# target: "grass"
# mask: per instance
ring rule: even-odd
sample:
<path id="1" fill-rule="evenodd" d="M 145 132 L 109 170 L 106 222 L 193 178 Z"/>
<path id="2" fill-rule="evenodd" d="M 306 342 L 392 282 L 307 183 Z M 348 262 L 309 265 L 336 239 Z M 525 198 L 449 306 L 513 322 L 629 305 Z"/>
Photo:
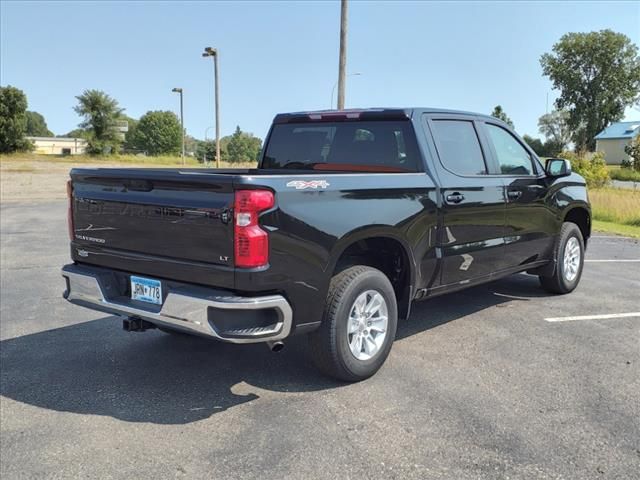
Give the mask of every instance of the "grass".
<path id="1" fill-rule="evenodd" d="M 593 230 L 595 231 L 636 238 L 640 238 L 640 227 L 633 226 L 601 221 L 599 220 L 593 220 Z"/>
<path id="2" fill-rule="evenodd" d="M 608 166 L 610 178 L 614 180 L 640 182 L 640 171 L 636 171 L 628 168 L 621 168 L 618 166 Z"/>
<path id="3" fill-rule="evenodd" d="M 640 227 L 640 191 L 625 189 L 602 188 L 589 190 L 589 197 L 591 202 L 593 218 L 600 221 L 620 224 L 629 226 Z"/>
<path id="4" fill-rule="evenodd" d="M 183 167 L 182 159 L 178 156 L 161 156 L 153 157 L 130 155 L 93 156 L 85 155 L 62 156 L 52 155 L 42 155 L 31 153 L 18 153 L 7 155 L 0 155 L 0 163 L 5 171 L 35 171 L 34 165 L 43 164 L 50 164 L 74 166 L 112 166 L 116 165 L 142 167 Z M 237 163 L 221 162 L 221 168 L 254 168 L 256 163 Z M 190 168 L 206 168 L 203 164 L 196 159 L 189 157 L 184 159 L 186 166 Z M 213 168 L 213 164 L 207 168 Z"/>

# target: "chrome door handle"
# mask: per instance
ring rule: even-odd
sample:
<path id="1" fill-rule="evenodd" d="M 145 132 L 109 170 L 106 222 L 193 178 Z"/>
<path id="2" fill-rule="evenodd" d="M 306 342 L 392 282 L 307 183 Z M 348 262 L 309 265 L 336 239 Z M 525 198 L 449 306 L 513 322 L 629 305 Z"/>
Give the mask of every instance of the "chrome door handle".
<path id="1" fill-rule="evenodd" d="M 462 202 L 464 199 L 464 195 L 461 194 L 457 192 L 453 193 L 446 196 L 446 202 L 456 204 Z"/>
<path id="2" fill-rule="evenodd" d="M 521 197 L 522 193 L 522 191 L 513 190 L 507 192 L 507 195 L 509 199 L 515 200 Z"/>

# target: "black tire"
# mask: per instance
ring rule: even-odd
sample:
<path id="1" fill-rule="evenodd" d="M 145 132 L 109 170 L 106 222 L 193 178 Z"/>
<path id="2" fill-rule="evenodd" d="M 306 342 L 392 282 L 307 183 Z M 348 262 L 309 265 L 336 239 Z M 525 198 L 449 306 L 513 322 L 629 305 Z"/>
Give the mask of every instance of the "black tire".
<path id="1" fill-rule="evenodd" d="M 386 360 L 395 338 L 397 326 L 397 304 L 394 290 L 388 278 L 379 270 L 366 266 L 353 266 L 341 272 L 332 278 L 327 297 L 322 323 L 319 329 L 310 334 L 310 351 L 315 364 L 323 373 L 338 379 L 351 382 L 361 381 L 375 374 Z M 377 352 L 367 360 L 358 359 L 351 351 L 347 331 L 350 312 L 357 298 L 369 290 L 374 290 L 384 298 L 387 308 L 387 323 L 386 334 Z"/>
<path id="2" fill-rule="evenodd" d="M 554 248 L 554 257 L 556 260 L 556 265 L 553 275 L 549 276 L 539 276 L 540 283 L 544 289 L 552 293 L 561 294 L 571 293 L 578 285 L 583 271 L 585 251 L 584 245 L 584 241 L 581 230 L 576 224 L 569 222 L 564 222 Z M 577 275 L 572 279 L 568 279 L 565 273 L 565 264 L 564 260 L 567 243 L 573 238 L 577 239 L 580 251 L 580 257 Z"/>

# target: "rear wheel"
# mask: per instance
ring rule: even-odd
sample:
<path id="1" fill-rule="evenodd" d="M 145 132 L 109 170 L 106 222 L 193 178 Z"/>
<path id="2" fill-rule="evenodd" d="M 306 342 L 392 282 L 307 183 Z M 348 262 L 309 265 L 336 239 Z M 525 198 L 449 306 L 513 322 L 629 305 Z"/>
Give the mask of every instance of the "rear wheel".
<path id="1" fill-rule="evenodd" d="M 397 323 L 397 307 L 395 294 L 389 279 L 379 270 L 366 266 L 354 266 L 343 271 L 332 278 L 325 307 L 323 321 L 321 327 L 310 335 L 311 350 L 314 361 L 320 370 L 329 375 L 342 380 L 351 381 L 358 381 L 368 378 L 377 372 L 387 358 L 395 338 Z"/>
<path id="2" fill-rule="evenodd" d="M 584 263 L 584 254 L 585 250 L 583 237 L 580 229 L 576 224 L 569 222 L 565 222 L 562 227 L 555 246 L 556 267 L 552 276 L 539 276 L 540 282 L 543 288 L 552 293 L 564 294 L 569 293 L 576 288 L 580 280 Z"/>

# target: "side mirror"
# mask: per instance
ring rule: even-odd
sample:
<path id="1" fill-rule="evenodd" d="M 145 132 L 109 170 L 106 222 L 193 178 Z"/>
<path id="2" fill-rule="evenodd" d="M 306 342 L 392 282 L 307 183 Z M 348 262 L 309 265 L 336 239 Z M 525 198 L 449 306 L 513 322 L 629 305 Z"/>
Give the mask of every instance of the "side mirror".
<path id="1" fill-rule="evenodd" d="M 558 158 L 551 158 L 546 160 L 545 171 L 548 177 L 562 177 L 570 175 L 572 172 L 571 165 L 569 160 Z"/>

